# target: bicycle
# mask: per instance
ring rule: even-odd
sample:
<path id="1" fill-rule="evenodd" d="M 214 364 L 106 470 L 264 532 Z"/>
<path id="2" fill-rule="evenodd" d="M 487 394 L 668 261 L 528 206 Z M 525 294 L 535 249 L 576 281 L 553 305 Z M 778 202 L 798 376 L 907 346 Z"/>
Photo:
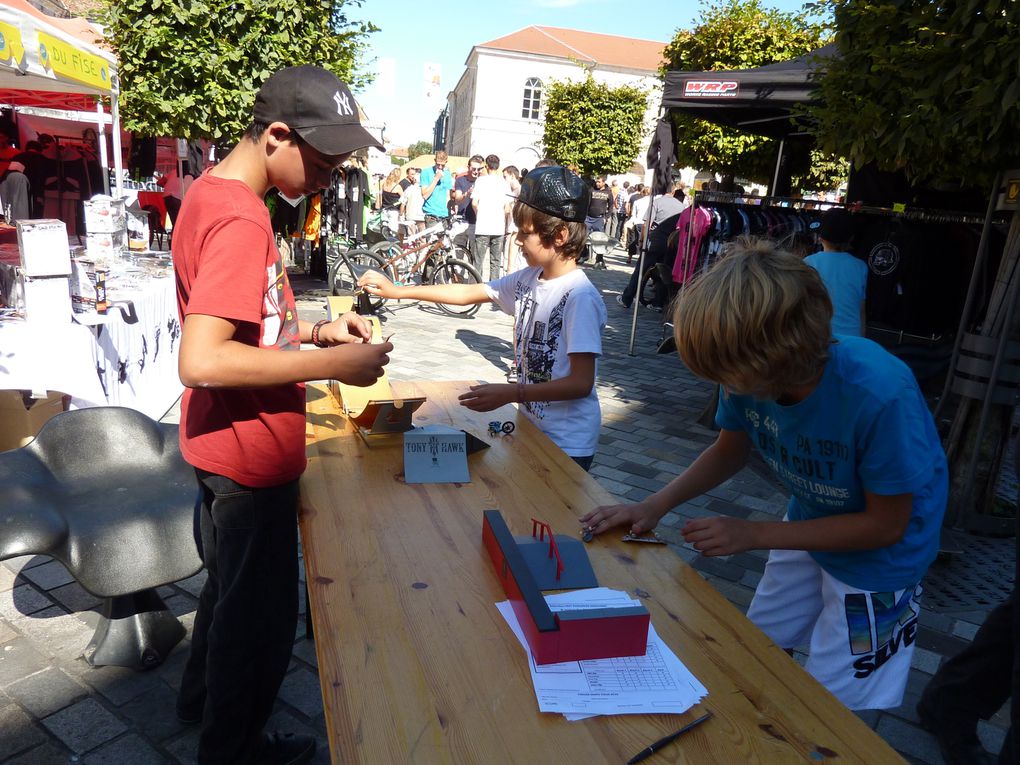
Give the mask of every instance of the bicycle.
<path id="1" fill-rule="evenodd" d="M 366 250 L 369 255 L 382 261 L 382 265 L 378 270 L 397 284 L 416 283 L 439 285 L 444 284 L 482 284 L 482 277 L 470 262 L 470 255 L 461 247 L 453 242 L 457 226 L 461 221 L 451 220 L 437 223 L 414 235 L 406 238 L 403 245 L 394 241 L 379 242 Z M 443 312 L 453 316 L 471 317 L 480 307 L 476 304 L 464 306 L 435 303 Z M 384 298 L 373 297 L 381 302 Z"/>
<path id="2" fill-rule="evenodd" d="M 379 270 L 386 273 L 386 265 L 384 259 L 365 248 L 349 248 L 350 242 L 339 237 L 327 240 L 326 255 L 328 267 L 327 282 L 333 295 L 354 296 L 359 290 L 358 279 L 369 270 Z M 384 298 L 368 295 L 368 302 L 373 311 L 381 307 Z M 343 249 L 341 244 L 348 244 L 348 249 Z"/>

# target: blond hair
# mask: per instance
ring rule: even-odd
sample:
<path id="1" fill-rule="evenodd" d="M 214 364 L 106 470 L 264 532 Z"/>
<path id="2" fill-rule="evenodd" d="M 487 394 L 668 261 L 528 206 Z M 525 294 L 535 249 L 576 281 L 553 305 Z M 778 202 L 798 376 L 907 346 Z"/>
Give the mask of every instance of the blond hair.
<path id="1" fill-rule="evenodd" d="M 727 391 L 775 400 L 791 389 L 814 382 L 830 355 L 832 304 L 817 271 L 767 240 L 742 237 L 726 246 L 723 257 L 684 290 L 675 308 L 673 318 L 676 343 L 683 361 L 694 374 L 724 385 Z"/>

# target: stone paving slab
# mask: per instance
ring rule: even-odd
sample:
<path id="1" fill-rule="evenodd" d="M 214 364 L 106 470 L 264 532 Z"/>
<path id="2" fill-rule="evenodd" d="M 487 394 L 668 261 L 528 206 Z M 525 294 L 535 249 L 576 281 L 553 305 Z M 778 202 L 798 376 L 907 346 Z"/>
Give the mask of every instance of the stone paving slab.
<path id="1" fill-rule="evenodd" d="M 178 723 L 172 707 L 187 653 L 196 600 L 204 581 L 204 573 L 159 591 L 185 625 L 189 635 L 158 669 L 142 673 L 114 667 L 92 668 L 80 656 L 96 624 L 98 600 L 74 583 L 59 564 L 43 556 L 28 556 L 0 563 L 0 765 L 45 765 L 49 763 L 193 763 L 198 729 Z M 690 464 L 714 438 L 714 432 L 697 422 L 710 402 L 711 386 L 691 376 L 675 354 L 656 355 L 663 315 L 641 308 L 634 357 L 628 354 L 631 314 L 614 303 L 630 272 L 619 252 L 608 257 L 609 270 L 586 272 L 605 297 L 609 318 L 597 384 L 605 418 L 592 474 L 611 494 L 632 500 L 642 498 Z M 385 309 L 380 317 L 386 332 L 396 332 L 389 376 L 396 381 L 426 378 L 502 381 L 510 359 L 511 317 L 483 306 L 471 319 L 452 318 L 410 302 Z M 737 608 L 745 613 L 768 555 L 763 550 L 707 560 L 685 543 L 678 531 L 688 519 L 721 514 L 758 520 L 781 518 L 787 498 L 762 462 L 754 459 L 745 470 L 713 491 L 666 515 L 659 529 L 674 553 L 693 566 Z M 904 705 L 897 710 L 861 712 L 859 716 L 913 764 L 941 765 L 934 739 L 919 728 L 913 707 L 922 689 L 945 656 L 969 642 L 985 615 L 984 609 L 943 614 L 924 608 Z M 314 644 L 304 639 L 304 621 L 297 628 L 293 658 L 270 724 L 278 729 L 314 735 L 321 745 L 315 763 L 329 763 Z M 326 296 L 322 283 L 296 277 L 294 283 L 301 318 L 320 319 Z M 1008 724 L 1008 707 L 978 729 L 987 748 L 996 751 Z M 177 421 L 176 409 L 166 420 Z"/>

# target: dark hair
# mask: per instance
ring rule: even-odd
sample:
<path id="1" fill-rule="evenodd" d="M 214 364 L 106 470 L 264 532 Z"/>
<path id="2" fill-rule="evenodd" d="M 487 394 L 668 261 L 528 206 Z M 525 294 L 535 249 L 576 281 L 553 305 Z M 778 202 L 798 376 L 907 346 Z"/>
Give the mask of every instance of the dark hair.
<path id="1" fill-rule="evenodd" d="M 512 212 L 512 219 L 519 229 L 529 224 L 544 246 L 552 248 L 557 232 L 565 227 L 568 235 L 560 254 L 565 257 L 577 260 L 580 255 L 587 240 L 587 228 L 584 222 L 566 221 L 538 210 L 518 200 L 514 205 Z"/>
<path id="2" fill-rule="evenodd" d="M 500 160 L 498 156 L 494 154 L 490 154 L 484 159 L 487 169 L 492 170 L 498 169 L 500 164 Z"/>
<path id="3" fill-rule="evenodd" d="M 56 142 L 54 137 L 49 134 L 39 134 L 37 137 L 38 142 L 43 145 L 48 145 Z"/>
<path id="4" fill-rule="evenodd" d="M 516 166 L 510 165 L 503 168 L 503 172 L 509 174 L 518 181 L 521 176 L 520 170 Z"/>
<path id="5" fill-rule="evenodd" d="M 686 195 L 683 189 L 678 187 L 673 192 L 673 197 L 682 202 L 685 199 Z"/>
<path id="6" fill-rule="evenodd" d="M 42 151 L 42 145 L 38 140 L 34 140 L 26 143 L 25 147 L 25 151 Z"/>
<path id="7" fill-rule="evenodd" d="M 260 140 L 263 134 L 270 124 L 257 121 L 253 121 L 245 131 L 243 138 L 247 138 L 256 143 Z M 287 140 L 299 144 L 304 142 L 295 131 L 292 130 L 288 133 Z"/>
<path id="8" fill-rule="evenodd" d="M 469 157 L 469 163 L 479 163 L 484 164 L 486 160 L 480 155 L 476 154 Z"/>

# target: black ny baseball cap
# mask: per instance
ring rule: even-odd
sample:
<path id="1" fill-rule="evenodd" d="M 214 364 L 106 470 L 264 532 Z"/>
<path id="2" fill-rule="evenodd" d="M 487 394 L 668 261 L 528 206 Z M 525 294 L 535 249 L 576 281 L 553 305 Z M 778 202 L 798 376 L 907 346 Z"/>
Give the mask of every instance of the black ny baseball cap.
<path id="1" fill-rule="evenodd" d="M 518 200 L 533 208 L 550 215 L 567 221 L 584 222 L 587 215 L 591 197 L 591 190 L 581 177 L 562 166 L 548 166 L 531 169 L 522 180 Z"/>
<path id="2" fill-rule="evenodd" d="M 347 85 L 326 69 L 311 65 L 284 68 L 271 76 L 262 85 L 256 97 L 253 117 L 255 121 L 267 124 L 278 121 L 284 123 L 317 151 L 330 156 L 345 154 L 369 146 L 383 150 L 382 144 L 360 125 L 358 106 Z"/>

